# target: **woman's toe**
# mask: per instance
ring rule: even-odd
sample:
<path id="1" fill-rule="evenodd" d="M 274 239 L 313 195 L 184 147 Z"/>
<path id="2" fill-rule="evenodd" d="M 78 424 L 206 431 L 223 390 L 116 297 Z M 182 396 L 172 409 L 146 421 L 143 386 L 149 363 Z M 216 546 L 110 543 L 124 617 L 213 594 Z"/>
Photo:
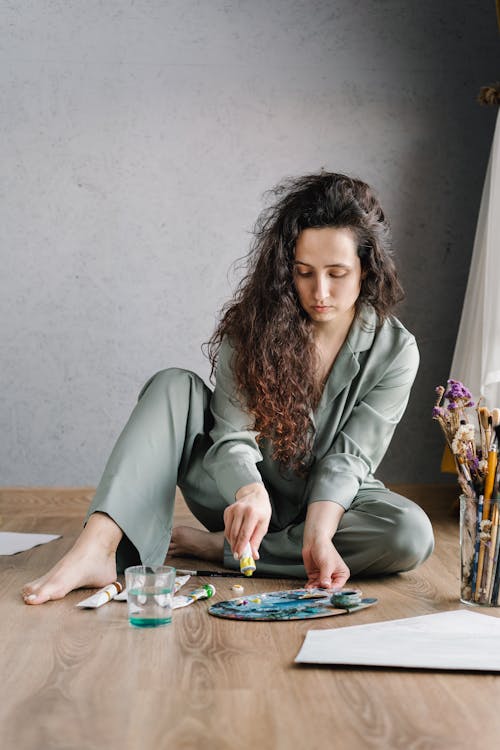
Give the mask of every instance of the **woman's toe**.
<path id="1" fill-rule="evenodd" d="M 55 580 L 51 581 L 35 581 L 22 588 L 22 596 L 26 604 L 41 604 L 49 600 L 61 598 L 67 593 L 62 582 Z"/>
<path id="2" fill-rule="evenodd" d="M 39 587 L 33 584 L 29 584 L 24 587 L 21 591 L 22 596 L 25 602 L 31 604 L 36 603 L 40 603 L 40 592 Z"/>
<path id="3" fill-rule="evenodd" d="M 23 598 L 25 602 L 25 603 L 30 604 L 41 603 L 36 601 L 37 599 L 37 594 L 33 593 L 29 594 L 23 594 Z"/>

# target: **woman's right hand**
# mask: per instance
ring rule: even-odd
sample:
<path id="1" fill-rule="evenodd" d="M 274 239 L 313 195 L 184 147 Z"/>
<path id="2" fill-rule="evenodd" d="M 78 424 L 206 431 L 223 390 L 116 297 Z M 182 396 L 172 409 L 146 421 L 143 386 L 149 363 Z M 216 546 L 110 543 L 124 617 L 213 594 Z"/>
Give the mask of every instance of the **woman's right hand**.
<path id="1" fill-rule="evenodd" d="M 252 550 L 252 554 L 255 559 L 259 559 L 258 549 L 268 529 L 272 511 L 268 493 L 263 483 L 252 483 L 239 489 L 235 496 L 236 501 L 225 509 L 224 513 L 225 535 L 235 556 L 239 559 L 243 554 L 246 545 L 249 541 Z"/>

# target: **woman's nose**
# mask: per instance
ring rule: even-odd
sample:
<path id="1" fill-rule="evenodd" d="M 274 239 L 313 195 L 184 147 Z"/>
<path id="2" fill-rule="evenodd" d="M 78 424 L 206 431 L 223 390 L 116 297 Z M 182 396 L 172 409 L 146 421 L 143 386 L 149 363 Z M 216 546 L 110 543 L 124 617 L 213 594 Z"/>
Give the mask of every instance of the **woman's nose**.
<path id="1" fill-rule="evenodd" d="M 320 301 L 324 300 L 328 295 L 328 287 L 327 280 L 321 277 L 316 280 L 314 295 L 316 300 Z"/>

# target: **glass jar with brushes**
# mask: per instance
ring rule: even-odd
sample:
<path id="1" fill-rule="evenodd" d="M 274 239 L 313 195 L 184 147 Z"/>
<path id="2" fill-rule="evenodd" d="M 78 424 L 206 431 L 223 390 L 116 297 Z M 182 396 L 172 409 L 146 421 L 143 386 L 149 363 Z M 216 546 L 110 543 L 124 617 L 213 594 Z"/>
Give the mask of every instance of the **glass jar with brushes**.
<path id="1" fill-rule="evenodd" d="M 499 605 L 500 569 L 499 560 L 500 538 L 500 510 L 498 448 L 500 437 L 500 409 L 496 408 L 490 411 L 484 406 L 475 407 L 477 428 L 470 416 L 470 410 L 475 406 L 470 392 L 461 382 L 449 379 L 446 388 L 439 386 L 435 389 L 437 397 L 433 411 L 433 417 L 440 425 L 455 462 L 459 484 L 462 490 L 460 498 L 460 599 L 463 603 L 493 607 Z"/>

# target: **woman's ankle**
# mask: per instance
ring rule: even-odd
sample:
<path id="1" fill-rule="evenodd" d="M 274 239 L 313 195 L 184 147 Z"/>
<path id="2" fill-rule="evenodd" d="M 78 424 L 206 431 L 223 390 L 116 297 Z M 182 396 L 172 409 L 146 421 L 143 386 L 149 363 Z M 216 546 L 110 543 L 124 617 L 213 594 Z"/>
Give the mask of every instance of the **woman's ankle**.
<path id="1" fill-rule="evenodd" d="M 110 516 L 103 512 L 96 511 L 91 514 L 82 533 L 88 541 L 90 539 L 94 540 L 111 552 L 115 552 L 123 535 L 123 531 L 121 529 Z"/>

